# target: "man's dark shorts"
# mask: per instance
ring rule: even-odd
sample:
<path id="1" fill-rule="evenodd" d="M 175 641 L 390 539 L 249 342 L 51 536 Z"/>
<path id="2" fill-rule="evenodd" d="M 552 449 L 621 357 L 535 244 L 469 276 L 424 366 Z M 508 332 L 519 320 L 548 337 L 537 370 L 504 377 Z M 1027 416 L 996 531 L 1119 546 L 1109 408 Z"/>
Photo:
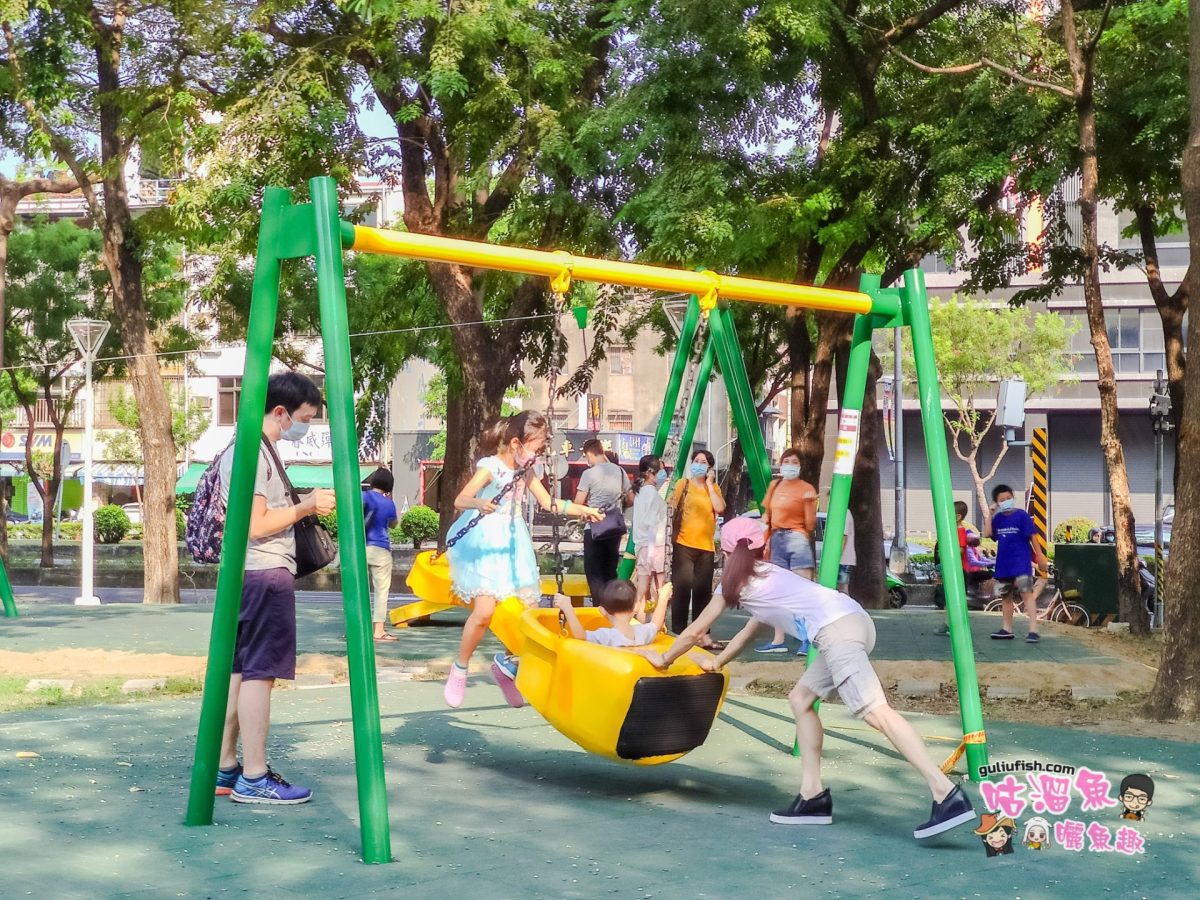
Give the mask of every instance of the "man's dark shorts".
<path id="1" fill-rule="evenodd" d="M 245 571 L 245 575 L 232 673 L 242 675 L 243 680 L 294 679 L 296 658 L 296 601 L 293 575 L 287 568 Z"/>

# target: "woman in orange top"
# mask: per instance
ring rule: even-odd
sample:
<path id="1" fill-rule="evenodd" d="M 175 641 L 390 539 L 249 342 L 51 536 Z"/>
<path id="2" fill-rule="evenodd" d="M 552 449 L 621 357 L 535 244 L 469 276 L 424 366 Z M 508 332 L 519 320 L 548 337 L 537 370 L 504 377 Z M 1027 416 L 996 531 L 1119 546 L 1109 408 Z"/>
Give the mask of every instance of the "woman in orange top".
<path id="1" fill-rule="evenodd" d="M 670 505 L 676 530 L 672 536 L 673 548 L 671 581 L 673 588 L 671 603 L 672 629 L 678 634 L 708 606 L 712 594 L 715 554 L 714 538 L 716 518 L 725 511 L 725 502 L 715 479 L 715 458 L 706 450 L 699 450 L 693 455 L 688 480 L 681 479 L 675 489 Z M 706 633 L 699 641 L 699 646 L 708 648 L 717 646 Z"/>
<path id="2" fill-rule="evenodd" d="M 780 478 L 772 481 L 764 498 L 763 507 L 763 519 L 770 529 L 770 562 L 812 580 L 815 568 L 815 557 L 812 540 L 816 519 L 817 492 L 813 486 L 800 478 L 800 454 L 795 448 L 789 448 L 783 452 L 780 462 Z M 761 653 L 788 653 L 785 634 L 782 629 L 776 628 L 770 642 L 754 648 Z M 808 641 L 802 640 L 800 654 L 807 653 Z"/>

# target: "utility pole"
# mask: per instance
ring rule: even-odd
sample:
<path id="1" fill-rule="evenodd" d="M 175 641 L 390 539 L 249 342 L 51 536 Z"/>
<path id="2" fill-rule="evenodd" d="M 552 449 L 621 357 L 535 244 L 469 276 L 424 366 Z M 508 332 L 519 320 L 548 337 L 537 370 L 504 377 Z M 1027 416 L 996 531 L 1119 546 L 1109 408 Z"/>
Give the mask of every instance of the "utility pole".
<path id="1" fill-rule="evenodd" d="M 1156 601 L 1153 626 L 1162 628 L 1164 623 L 1165 593 L 1163 542 L 1163 490 L 1164 448 L 1165 434 L 1172 430 L 1171 413 L 1171 402 L 1162 370 L 1157 371 L 1150 399 L 1150 410 L 1155 442 L 1155 563 Z"/>

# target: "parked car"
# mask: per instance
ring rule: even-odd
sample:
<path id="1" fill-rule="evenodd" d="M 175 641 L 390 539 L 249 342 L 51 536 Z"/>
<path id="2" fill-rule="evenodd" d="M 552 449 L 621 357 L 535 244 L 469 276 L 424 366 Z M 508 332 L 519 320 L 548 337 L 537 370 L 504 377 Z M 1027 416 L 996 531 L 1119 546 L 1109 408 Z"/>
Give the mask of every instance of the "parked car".
<path id="1" fill-rule="evenodd" d="M 142 523 L 142 507 L 141 503 L 127 503 L 121 507 L 128 517 L 132 524 L 138 524 Z"/>
<path id="2" fill-rule="evenodd" d="M 1153 555 L 1155 550 L 1155 529 L 1153 525 L 1148 526 L 1135 524 L 1134 532 L 1135 542 L 1138 554 L 1144 556 Z M 1163 542 L 1164 554 L 1168 554 L 1171 542 L 1171 526 L 1164 518 L 1163 533 Z M 1110 544 L 1115 544 L 1115 530 L 1112 526 L 1103 528 L 1101 535 L 1101 543 Z"/>
<path id="3" fill-rule="evenodd" d="M 8 524 L 23 524 L 31 521 L 28 515 L 17 512 L 10 509 L 7 512 L 5 517 Z"/>

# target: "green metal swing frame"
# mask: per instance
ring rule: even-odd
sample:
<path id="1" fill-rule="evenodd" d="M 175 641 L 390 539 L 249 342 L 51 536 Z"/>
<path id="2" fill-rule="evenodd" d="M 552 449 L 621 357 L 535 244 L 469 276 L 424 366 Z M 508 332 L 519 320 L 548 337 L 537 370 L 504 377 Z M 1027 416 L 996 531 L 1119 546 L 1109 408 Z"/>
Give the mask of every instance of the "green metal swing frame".
<path id="1" fill-rule="evenodd" d="M 295 205 L 287 189 L 265 188 L 247 334 L 247 349 L 203 696 L 185 822 L 192 827 L 213 824 L 214 793 L 239 614 L 255 472 L 279 300 L 280 265 L 286 260 L 314 257 L 328 393 L 363 861 L 371 864 L 392 861 L 360 491 L 343 249 L 696 294 L 700 301 L 687 311 L 666 408 L 678 401 L 678 389 L 702 307 L 709 309 L 711 337 L 702 360 L 700 386 L 706 385 L 714 361 L 720 361 L 746 454 L 755 493 L 761 499 L 771 475 L 729 311 L 716 303 L 718 295 L 728 300 L 783 304 L 856 313 L 826 529 L 827 538 L 819 570 L 819 581 L 835 585 L 874 328 L 910 327 L 965 735 L 979 739 L 966 745 L 971 778 L 988 762 L 961 567 L 953 554 L 957 551 L 947 448 L 942 429 L 939 389 L 922 274 L 917 269 L 906 272 L 902 288 L 880 289 L 878 276 L 863 276 L 860 293 L 386 231 L 339 221 L 337 187 L 332 177 L 318 177 L 309 182 L 310 202 Z M 671 413 L 665 408 L 654 444 L 660 455 L 667 441 Z M 690 408 L 682 444 L 690 448 L 700 407 Z M 7 615 L 15 615 L 10 592 L 0 580 Z"/>

